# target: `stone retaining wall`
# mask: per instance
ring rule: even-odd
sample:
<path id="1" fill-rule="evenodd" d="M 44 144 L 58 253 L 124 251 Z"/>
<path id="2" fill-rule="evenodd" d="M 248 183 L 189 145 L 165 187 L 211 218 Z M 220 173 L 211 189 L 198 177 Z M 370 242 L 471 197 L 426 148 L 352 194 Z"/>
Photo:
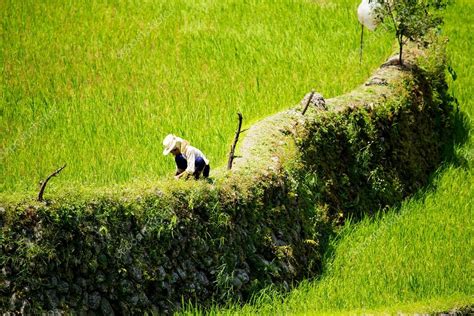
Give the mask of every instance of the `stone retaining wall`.
<path id="1" fill-rule="evenodd" d="M 28 201 L 4 204 L 0 213 L 0 310 L 23 312 L 56 311 L 130 314 L 151 311 L 168 314 L 185 300 L 205 305 L 235 299 L 245 299 L 263 287 L 274 284 L 287 288 L 303 278 L 320 273 L 321 258 L 329 238 L 348 217 L 357 218 L 395 204 L 427 183 L 430 175 L 443 159 L 443 145 L 450 141 L 451 109 L 444 79 L 444 57 L 430 49 L 417 50 L 413 46 L 407 68 L 401 69 L 395 65 L 384 65 L 362 86 L 348 94 L 326 101 L 327 110 L 311 107 L 305 116 L 301 115 L 302 105 L 269 117 L 250 127 L 241 143 L 232 173 L 222 169 L 215 170 L 213 181 L 164 181 L 143 187 L 91 194 L 65 194 L 51 198 L 48 205 Z"/>

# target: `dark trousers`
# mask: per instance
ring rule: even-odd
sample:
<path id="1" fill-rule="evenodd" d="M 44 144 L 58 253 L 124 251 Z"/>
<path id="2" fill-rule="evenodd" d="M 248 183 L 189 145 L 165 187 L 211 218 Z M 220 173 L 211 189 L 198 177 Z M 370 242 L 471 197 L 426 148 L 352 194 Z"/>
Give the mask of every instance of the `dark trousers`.
<path id="1" fill-rule="evenodd" d="M 203 158 L 199 157 L 197 157 L 195 161 L 195 171 L 192 175 L 196 178 L 194 179 L 199 179 L 201 173 L 203 174 L 204 178 L 208 178 L 209 176 L 210 170 L 210 166 L 205 164 L 205 162 Z M 184 172 L 187 167 L 187 161 L 185 157 L 181 154 L 175 156 L 175 160 L 178 170 L 176 174 L 177 175 L 183 172 Z"/>

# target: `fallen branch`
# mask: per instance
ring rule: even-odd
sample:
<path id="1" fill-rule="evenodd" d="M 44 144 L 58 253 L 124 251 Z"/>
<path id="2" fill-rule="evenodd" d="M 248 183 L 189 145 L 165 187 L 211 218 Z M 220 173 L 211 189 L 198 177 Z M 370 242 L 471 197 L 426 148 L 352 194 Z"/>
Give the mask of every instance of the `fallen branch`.
<path id="1" fill-rule="evenodd" d="M 44 191 L 49 180 L 53 177 L 57 176 L 66 166 L 66 163 L 65 165 L 58 169 L 48 176 L 45 180 L 41 182 L 41 187 L 38 196 L 38 201 L 42 202 L 44 201 L 43 197 Z"/>
<path id="2" fill-rule="evenodd" d="M 302 115 L 306 115 L 305 114 L 309 106 L 309 104 L 310 104 L 314 94 L 315 94 L 315 90 L 313 89 L 311 92 L 311 93 L 305 106 L 302 112 Z"/>
<path id="3" fill-rule="evenodd" d="M 238 142 L 239 136 L 243 131 L 241 131 L 242 123 L 243 118 L 241 113 L 237 113 L 239 121 L 238 126 L 238 127 L 235 134 L 233 143 L 230 150 L 227 167 L 228 170 L 231 170 L 233 161 L 236 156 L 235 155 L 235 150 L 237 142 Z"/>

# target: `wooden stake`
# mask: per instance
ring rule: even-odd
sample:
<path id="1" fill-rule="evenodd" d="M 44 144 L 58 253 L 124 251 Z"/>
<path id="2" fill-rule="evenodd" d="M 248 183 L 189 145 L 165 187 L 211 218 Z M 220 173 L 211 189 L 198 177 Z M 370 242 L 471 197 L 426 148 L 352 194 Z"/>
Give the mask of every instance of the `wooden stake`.
<path id="1" fill-rule="evenodd" d="M 362 64 L 363 50 L 363 40 L 364 30 L 364 26 L 365 25 L 361 24 L 361 31 L 360 44 L 359 57 L 359 61 L 360 65 Z"/>
<path id="2" fill-rule="evenodd" d="M 230 150 L 227 167 L 228 170 L 231 170 L 233 161 L 236 156 L 235 155 L 235 148 L 239 138 L 239 135 L 244 131 L 241 131 L 242 122 L 243 118 L 241 112 L 237 113 L 239 121 L 238 126 L 238 127 L 235 134 L 233 143 Z"/>
<path id="3" fill-rule="evenodd" d="M 49 180 L 53 177 L 57 176 L 66 166 L 66 163 L 65 165 L 58 169 L 48 176 L 45 180 L 41 182 L 41 187 L 38 196 L 37 200 L 41 202 L 45 201 L 44 200 L 43 197 L 44 191 Z"/>
<path id="4" fill-rule="evenodd" d="M 315 92 L 314 88 L 311 92 L 311 93 L 307 102 L 302 112 L 302 114 L 303 116 L 306 112 L 313 97 L 315 93 Z"/>

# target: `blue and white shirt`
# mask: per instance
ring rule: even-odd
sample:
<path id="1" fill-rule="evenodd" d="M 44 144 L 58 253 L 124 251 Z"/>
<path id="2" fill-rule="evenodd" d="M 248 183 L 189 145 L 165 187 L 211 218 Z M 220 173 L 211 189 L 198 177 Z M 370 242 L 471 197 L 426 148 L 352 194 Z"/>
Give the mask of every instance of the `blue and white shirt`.
<path id="1" fill-rule="evenodd" d="M 195 171 L 195 162 L 196 158 L 201 157 L 204 161 L 206 165 L 209 165 L 209 161 L 210 162 L 200 150 L 190 145 L 186 145 L 181 151 L 187 162 L 187 167 L 185 171 L 190 174 L 193 174 Z"/>

